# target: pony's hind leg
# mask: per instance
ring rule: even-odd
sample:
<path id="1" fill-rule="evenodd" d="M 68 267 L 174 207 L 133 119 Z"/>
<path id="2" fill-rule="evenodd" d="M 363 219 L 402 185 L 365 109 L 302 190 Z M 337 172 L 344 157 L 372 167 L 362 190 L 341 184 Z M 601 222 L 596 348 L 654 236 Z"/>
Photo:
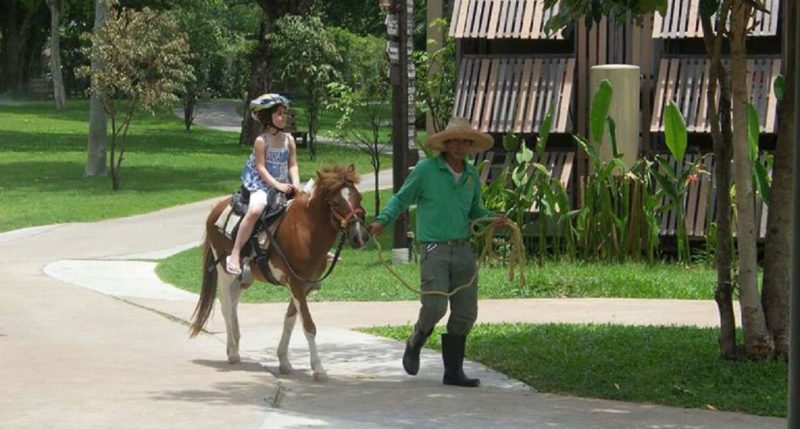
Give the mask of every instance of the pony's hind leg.
<path id="1" fill-rule="evenodd" d="M 283 374 L 291 374 L 293 369 L 288 357 L 288 347 L 297 316 L 297 309 L 293 299 L 289 304 L 285 317 L 284 322 L 282 335 L 278 347 L 277 354 L 279 361 L 279 372 Z"/>
<path id="2" fill-rule="evenodd" d="M 300 294 L 298 298 L 293 297 L 294 303 L 302 319 L 303 327 L 308 344 L 310 356 L 310 363 L 312 370 L 314 380 L 320 382 L 324 382 L 328 379 L 327 374 L 322 365 L 318 353 L 315 339 L 316 333 L 316 327 L 311 317 L 307 303 L 305 294 Z"/>
<path id="3" fill-rule="evenodd" d="M 226 273 L 222 269 L 218 269 L 218 282 L 220 289 L 220 294 L 221 310 L 225 319 L 227 338 L 227 355 L 229 363 L 235 364 L 240 362 L 239 346 L 240 334 L 238 319 L 238 305 L 242 290 L 242 285 L 237 278 Z"/>

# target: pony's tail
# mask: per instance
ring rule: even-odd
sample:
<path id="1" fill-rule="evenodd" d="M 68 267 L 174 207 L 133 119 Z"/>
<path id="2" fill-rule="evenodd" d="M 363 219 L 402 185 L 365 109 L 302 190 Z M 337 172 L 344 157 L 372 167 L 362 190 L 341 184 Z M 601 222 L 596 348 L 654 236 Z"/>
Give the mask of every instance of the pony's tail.
<path id="1" fill-rule="evenodd" d="M 217 267 L 215 263 L 214 252 L 212 251 L 209 239 L 206 237 L 203 242 L 203 276 L 202 287 L 199 299 L 192 316 L 192 320 L 190 337 L 194 337 L 202 331 L 212 311 L 216 296 L 217 284 Z"/>

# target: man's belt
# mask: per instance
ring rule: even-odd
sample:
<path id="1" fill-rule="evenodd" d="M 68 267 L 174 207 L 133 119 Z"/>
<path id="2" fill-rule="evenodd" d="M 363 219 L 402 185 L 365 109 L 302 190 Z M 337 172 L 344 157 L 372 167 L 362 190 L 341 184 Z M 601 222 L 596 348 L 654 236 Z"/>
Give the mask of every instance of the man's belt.
<path id="1" fill-rule="evenodd" d="M 429 245 L 427 244 L 445 245 L 453 247 L 462 246 L 471 244 L 471 241 L 467 239 L 456 239 L 452 240 L 437 241 L 425 242 L 419 243 L 424 246 Z"/>

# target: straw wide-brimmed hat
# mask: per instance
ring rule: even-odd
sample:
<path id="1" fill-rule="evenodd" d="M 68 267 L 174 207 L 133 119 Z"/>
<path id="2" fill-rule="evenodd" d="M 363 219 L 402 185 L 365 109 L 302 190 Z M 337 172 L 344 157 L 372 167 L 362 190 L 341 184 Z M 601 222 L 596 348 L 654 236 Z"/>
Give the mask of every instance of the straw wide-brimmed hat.
<path id="1" fill-rule="evenodd" d="M 448 140 L 459 139 L 471 140 L 472 144 L 470 150 L 471 153 L 478 153 L 490 149 L 494 144 L 493 139 L 489 134 L 478 131 L 474 129 L 466 118 L 453 117 L 443 131 L 430 135 L 427 139 L 425 143 L 427 147 L 434 151 L 441 152 L 445 150 L 444 142 Z"/>

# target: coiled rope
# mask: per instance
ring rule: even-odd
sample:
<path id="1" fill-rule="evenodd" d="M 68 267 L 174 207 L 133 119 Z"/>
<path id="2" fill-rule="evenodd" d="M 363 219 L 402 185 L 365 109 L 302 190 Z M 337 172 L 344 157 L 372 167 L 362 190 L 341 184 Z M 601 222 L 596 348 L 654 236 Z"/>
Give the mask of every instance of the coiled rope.
<path id="1" fill-rule="evenodd" d="M 475 280 L 478 274 L 478 261 L 484 261 L 497 260 L 508 267 L 509 281 L 513 281 L 515 276 L 515 270 L 520 270 L 520 288 L 524 288 L 525 280 L 525 264 L 524 245 L 520 228 L 512 220 L 506 219 L 506 227 L 511 230 L 511 250 L 508 257 L 503 257 L 497 254 L 493 248 L 494 231 L 498 227 L 494 225 L 495 217 L 485 217 L 474 220 L 471 224 L 472 236 L 484 243 L 481 253 L 478 257 L 472 279 L 449 292 L 435 291 L 422 291 L 412 286 L 400 276 L 398 272 L 383 258 L 382 247 L 378 239 L 374 240 L 379 261 L 405 288 L 419 295 L 436 295 L 450 297 L 464 289 L 476 284 Z"/>

